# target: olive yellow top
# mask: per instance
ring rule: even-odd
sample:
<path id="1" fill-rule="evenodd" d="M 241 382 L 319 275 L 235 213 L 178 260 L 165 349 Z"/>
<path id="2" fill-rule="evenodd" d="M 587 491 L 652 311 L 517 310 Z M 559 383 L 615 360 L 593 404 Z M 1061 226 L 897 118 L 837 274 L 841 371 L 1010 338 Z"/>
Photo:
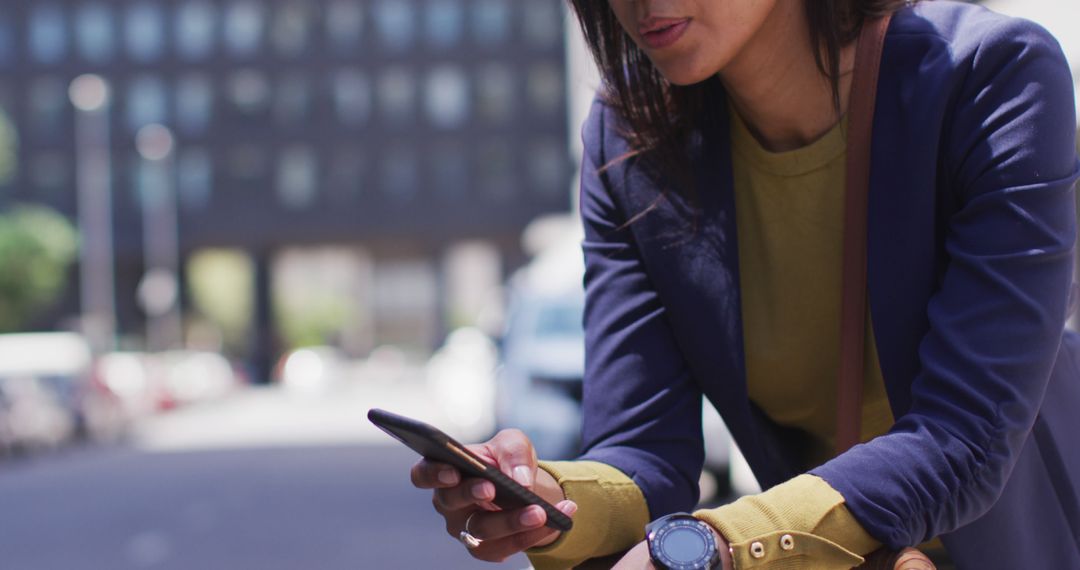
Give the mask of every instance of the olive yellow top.
<path id="1" fill-rule="evenodd" d="M 828 459 L 834 447 L 836 379 L 839 361 L 842 248 L 846 119 L 809 146 L 777 154 L 764 149 L 732 110 L 732 153 L 741 282 L 745 358 L 749 396 L 774 422 L 806 431 L 813 443 L 806 455 L 807 469 Z M 731 545 L 737 568 L 796 568 L 828 570 L 852 568 L 881 544 L 868 535 L 845 507 L 843 497 L 821 478 L 804 474 L 767 491 L 718 508 L 694 513 L 718 529 Z M 574 528 L 548 547 L 528 551 L 536 570 L 569 568 L 586 559 L 625 550 L 642 539 L 649 516 L 642 493 L 629 477 L 613 468 L 590 462 L 543 462 L 542 467 L 551 473 L 579 508 Z M 871 326 L 867 326 L 862 432 L 864 441 L 887 432 L 893 422 L 880 369 Z"/>

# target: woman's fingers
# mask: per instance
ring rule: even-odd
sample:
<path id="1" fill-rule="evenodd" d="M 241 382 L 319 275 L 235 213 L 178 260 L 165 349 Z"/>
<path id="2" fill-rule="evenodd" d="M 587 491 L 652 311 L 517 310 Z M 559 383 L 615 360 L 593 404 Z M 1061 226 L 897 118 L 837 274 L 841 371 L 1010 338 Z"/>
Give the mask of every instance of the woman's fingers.
<path id="1" fill-rule="evenodd" d="M 460 473 L 452 466 L 445 464 L 422 459 L 413 466 L 410 473 L 412 483 L 415 487 L 423 489 L 439 489 L 457 486 L 461 481 Z"/>
<path id="2" fill-rule="evenodd" d="M 514 534 L 543 527 L 546 520 L 546 513 L 539 506 L 530 506 L 525 508 L 499 512 L 487 513 L 478 513 L 474 515 L 470 523 L 470 531 L 473 535 L 486 540 L 498 540 Z"/>
<path id="3" fill-rule="evenodd" d="M 519 430 L 514 429 L 501 430 L 500 432 L 484 445 L 488 452 L 496 461 L 501 471 L 526 488 L 531 488 L 535 482 L 538 465 L 537 457 L 531 442 L 525 434 Z"/>
<path id="4" fill-rule="evenodd" d="M 911 548 L 906 548 L 898 557 L 894 567 L 897 570 L 935 570 L 936 567 L 930 559 L 919 550 Z"/>
<path id="5" fill-rule="evenodd" d="M 534 546 L 550 544 L 561 534 L 545 526 L 547 518 L 543 508 L 532 506 L 505 512 L 493 504 L 497 492 L 493 483 L 483 479 L 470 477 L 449 465 L 424 459 L 415 464 L 410 473 L 413 485 L 419 488 L 433 490 L 432 502 L 435 509 L 445 518 L 447 532 L 456 539 L 468 521 L 470 534 L 484 542 L 469 552 L 476 558 L 488 561 L 502 560 Z M 502 472 L 527 488 L 533 488 L 537 482 L 538 463 L 535 451 L 529 439 L 519 430 L 503 430 L 486 443 L 467 447 L 488 464 L 497 465 Z M 559 488 L 552 492 L 546 479 L 541 479 L 541 494 L 551 501 L 564 496 Z M 570 517 L 577 511 L 577 504 L 564 500 L 555 505 Z"/>
<path id="6" fill-rule="evenodd" d="M 443 512 L 456 511 L 492 501 L 495 497 L 496 491 L 494 485 L 489 481 L 477 478 L 465 479 L 463 484 L 448 488 L 436 489 L 434 493 L 434 501 L 436 508 Z"/>
<path id="7" fill-rule="evenodd" d="M 470 521 L 469 530 L 472 535 L 483 540 L 481 546 L 470 551 L 474 557 L 487 561 L 499 561 L 542 543 L 547 544 L 553 541 L 560 532 L 544 526 L 547 520 L 545 511 L 540 507 L 535 505 L 507 512 L 475 513 Z M 570 500 L 559 502 L 555 507 L 572 518 L 578 506 Z"/>

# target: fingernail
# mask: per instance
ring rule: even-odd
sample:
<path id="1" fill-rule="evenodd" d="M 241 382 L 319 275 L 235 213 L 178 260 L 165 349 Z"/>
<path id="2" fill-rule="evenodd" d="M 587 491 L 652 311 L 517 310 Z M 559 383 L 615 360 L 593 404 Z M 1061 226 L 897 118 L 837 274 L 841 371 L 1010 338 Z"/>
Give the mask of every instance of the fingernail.
<path id="1" fill-rule="evenodd" d="M 542 511 L 537 508 L 530 507 L 524 511 L 520 518 L 521 524 L 527 527 L 538 526 L 542 521 Z"/>
<path id="2" fill-rule="evenodd" d="M 441 483 L 448 485 L 455 485 L 458 481 L 458 476 L 455 470 L 451 469 L 441 469 L 438 474 L 438 478 Z"/>
<path id="3" fill-rule="evenodd" d="M 474 485 L 471 490 L 473 495 L 475 499 L 485 500 L 490 498 L 488 493 L 490 485 L 485 482 L 481 482 Z"/>
<path id="4" fill-rule="evenodd" d="M 513 468 L 514 479 L 523 486 L 527 487 L 531 487 L 533 483 L 532 470 L 527 466 L 522 465 Z"/>
<path id="5" fill-rule="evenodd" d="M 578 511 L 578 506 L 575 502 L 571 501 L 567 501 L 561 505 L 560 508 L 561 511 L 568 516 L 572 516 Z"/>

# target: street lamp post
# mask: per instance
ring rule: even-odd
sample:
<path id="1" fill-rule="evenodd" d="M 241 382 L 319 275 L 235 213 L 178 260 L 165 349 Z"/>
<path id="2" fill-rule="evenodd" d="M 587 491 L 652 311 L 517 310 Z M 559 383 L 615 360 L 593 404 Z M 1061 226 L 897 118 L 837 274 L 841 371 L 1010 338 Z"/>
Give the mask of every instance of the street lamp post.
<path id="1" fill-rule="evenodd" d="M 139 184 L 140 200 L 142 207 L 144 266 L 145 272 L 138 289 L 139 300 L 147 316 L 146 347 L 153 352 L 179 347 L 183 341 L 180 299 L 179 268 L 180 260 L 179 250 L 177 202 L 173 182 L 174 137 L 167 127 L 157 124 L 141 127 L 136 136 L 136 148 L 141 158 Z"/>
<path id="2" fill-rule="evenodd" d="M 69 97 L 76 110 L 75 119 L 77 178 L 77 213 L 80 238 L 80 304 L 82 328 L 95 352 L 111 350 L 115 345 L 116 328 L 112 208 L 110 135 L 108 110 L 110 94 L 108 85 L 102 77 L 90 73 L 77 77 L 69 86 Z"/>

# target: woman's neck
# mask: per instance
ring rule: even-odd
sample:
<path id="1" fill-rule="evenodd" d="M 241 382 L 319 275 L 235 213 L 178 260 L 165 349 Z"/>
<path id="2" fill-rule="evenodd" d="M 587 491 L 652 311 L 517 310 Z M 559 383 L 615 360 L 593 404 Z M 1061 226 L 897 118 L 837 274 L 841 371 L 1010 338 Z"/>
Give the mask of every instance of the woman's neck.
<path id="1" fill-rule="evenodd" d="M 819 72 L 811 49 L 805 13 L 801 2 L 779 1 L 760 30 L 734 59 L 719 73 L 734 106 L 757 139 L 766 149 L 777 152 L 795 149 L 808 145 L 828 132 L 840 120 L 836 110 L 830 81 Z M 846 112 L 854 54 L 854 44 L 841 49 L 840 68 L 840 113 Z"/>

